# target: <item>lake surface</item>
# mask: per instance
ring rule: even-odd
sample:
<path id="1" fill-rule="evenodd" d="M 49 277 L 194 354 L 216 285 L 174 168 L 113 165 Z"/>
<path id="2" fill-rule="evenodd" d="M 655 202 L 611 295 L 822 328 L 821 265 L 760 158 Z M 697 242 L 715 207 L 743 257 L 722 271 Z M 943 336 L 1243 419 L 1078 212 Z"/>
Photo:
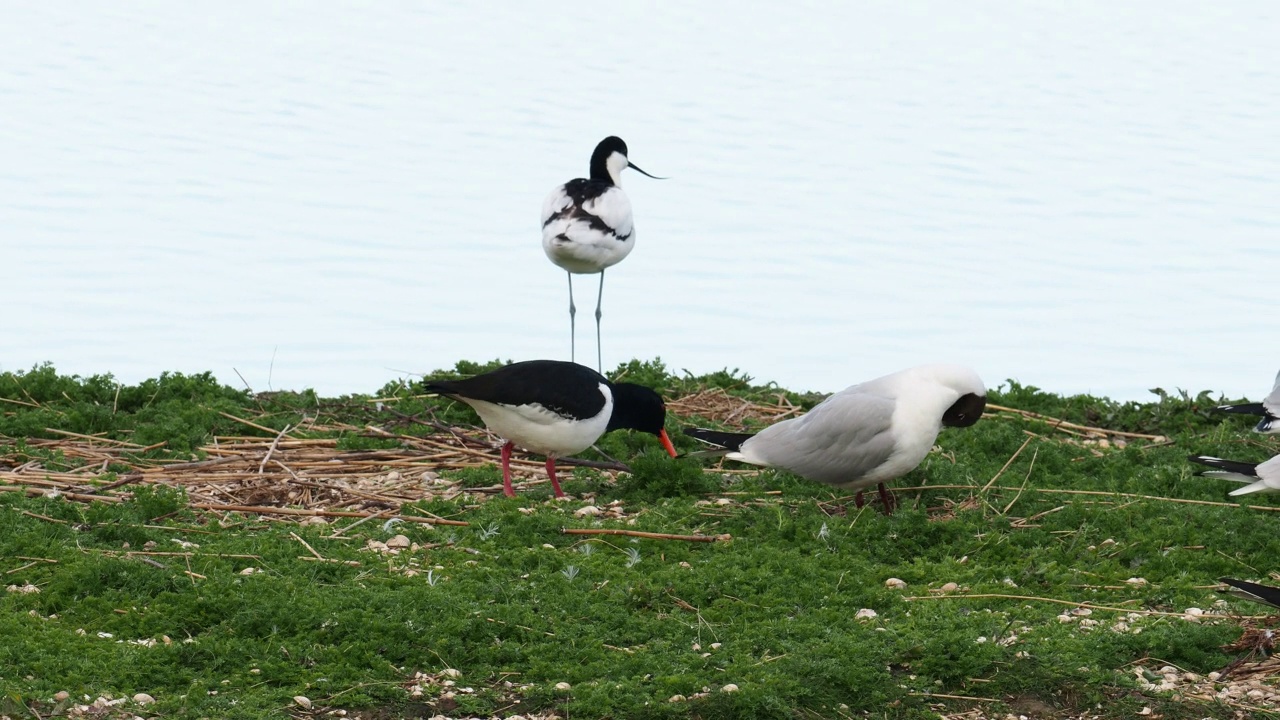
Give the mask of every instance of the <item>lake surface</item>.
<path id="1" fill-rule="evenodd" d="M 569 358 L 566 276 L 542 255 L 538 217 L 543 198 L 557 183 L 585 174 L 593 145 L 609 133 L 624 137 L 637 164 L 666 181 L 624 175 L 636 214 L 637 249 L 606 275 L 603 329 L 606 368 L 636 356 L 697 373 L 735 367 L 790 388 L 827 391 L 924 361 L 971 363 L 992 386 L 1009 377 L 1054 391 L 1144 400 L 1153 386 L 1261 397 L 1280 366 L 1280 315 L 1273 305 L 1280 265 L 1280 17 L 1275 3 L 1097 2 L 1072 3 L 822 2 L 665 4 L 626 2 L 578 12 L 536 4 L 384 3 L 371 10 L 354 4 L 5 3 L 0 45 L 0 371 L 51 361 L 62 371 L 139 380 L 167 371 L 212 371 L 227 384 L 339 393 L 376 391 L 387 381 L 473 359 Z M 579 359 L 594 364 L 594 276 L 577 277 Z"/>

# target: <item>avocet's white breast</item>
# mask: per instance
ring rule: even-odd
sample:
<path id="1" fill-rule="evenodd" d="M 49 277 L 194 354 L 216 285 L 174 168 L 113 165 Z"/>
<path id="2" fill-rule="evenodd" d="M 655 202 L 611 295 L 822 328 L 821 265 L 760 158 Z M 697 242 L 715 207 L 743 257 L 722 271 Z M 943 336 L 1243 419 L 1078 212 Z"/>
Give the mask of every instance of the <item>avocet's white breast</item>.
<path id="1" fill-rule="evenodd" d="M 620 187 L 609 186 L 596 196 L 576 199 L 566 186 L 560 186 L 549 195 L 543 206 L 543 248 L 548 258 L 563 269 L 575 273 L 597 273 L 623 260 L 635 247 L 635 235 L 630 201 Z"/>

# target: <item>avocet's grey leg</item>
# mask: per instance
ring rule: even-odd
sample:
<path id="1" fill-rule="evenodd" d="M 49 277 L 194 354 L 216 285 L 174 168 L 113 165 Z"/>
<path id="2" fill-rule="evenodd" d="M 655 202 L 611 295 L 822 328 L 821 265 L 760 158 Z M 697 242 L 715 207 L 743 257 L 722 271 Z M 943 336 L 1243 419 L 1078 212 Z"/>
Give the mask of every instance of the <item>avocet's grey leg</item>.
<path id="1" fill-rule="evenodd" d="M 576 348 L 575 347 L 575 321 L 576 309 L 573 298 L 572 277 L 572 273 L 567 272 L 569 287 L 569 297 L 570 301 L 569 310 L 571 325 L 571 362 L 574 361 Z"/>
<path id="2" fill-rule="evenodd" d="M 600 324 L 602 313 L 601 309 L 603 289 L 604 270 L 601 270 L 597 304 L 595 315 L 597 327 L 597 341 L 598 371 L 603 375 Z"/>

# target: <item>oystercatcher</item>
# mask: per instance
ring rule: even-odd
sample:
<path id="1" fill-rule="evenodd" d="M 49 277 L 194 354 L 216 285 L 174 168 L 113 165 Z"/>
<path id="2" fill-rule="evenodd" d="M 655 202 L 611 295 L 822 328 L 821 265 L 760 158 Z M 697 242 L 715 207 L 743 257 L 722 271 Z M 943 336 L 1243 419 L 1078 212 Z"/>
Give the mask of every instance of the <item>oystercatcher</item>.
<path id="1" fill-rule="evenodd" d="M 564 497 L 555 473 L 555 458 L 584 451 L 607 432 L 619 429 L 632 429 L 657 435 L 668 453 L 674 458 L 676 452 L 664 428 L 665 404 L 659 394 L 647 387 L 630 383 L 614 383 L 589 368 L 570 362 L 547 360 L 534 360 L 511 364 L 493 371 L 461 380 L 435 380 L 425 382 L 425 390 L 461 401 L 474 408 L 490 431 L 505 440 L 501 452 L 504 492 L 509 498 L 515 495 L 511 481 L 510 456 L 514 445 L 546 456 L 546 470 L 556 497 Z"/>

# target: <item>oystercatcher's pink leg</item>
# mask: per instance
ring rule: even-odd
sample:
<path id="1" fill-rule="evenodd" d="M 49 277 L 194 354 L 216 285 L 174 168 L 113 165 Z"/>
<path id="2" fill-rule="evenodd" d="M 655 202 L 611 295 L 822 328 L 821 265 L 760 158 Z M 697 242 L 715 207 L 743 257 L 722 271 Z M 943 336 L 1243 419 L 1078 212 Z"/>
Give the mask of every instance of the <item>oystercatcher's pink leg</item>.
<path id="1" fill-rule="evenodd" d="M 503 476 L 504 494 L 508 497 L 515 497 L 515 493 L 511 479 L 510 460 L 513 447 L 513 443 L 509 441 L 501 447 L 501 463 Z"/>
<path id="2" fill-rule="evenodd" d="M 555 459 L 549 456 L 546 461 L 546 470 L 553 487 L 555 495 L 557 498 L 565 496 L 558 482 L 555 471 Z"/>

